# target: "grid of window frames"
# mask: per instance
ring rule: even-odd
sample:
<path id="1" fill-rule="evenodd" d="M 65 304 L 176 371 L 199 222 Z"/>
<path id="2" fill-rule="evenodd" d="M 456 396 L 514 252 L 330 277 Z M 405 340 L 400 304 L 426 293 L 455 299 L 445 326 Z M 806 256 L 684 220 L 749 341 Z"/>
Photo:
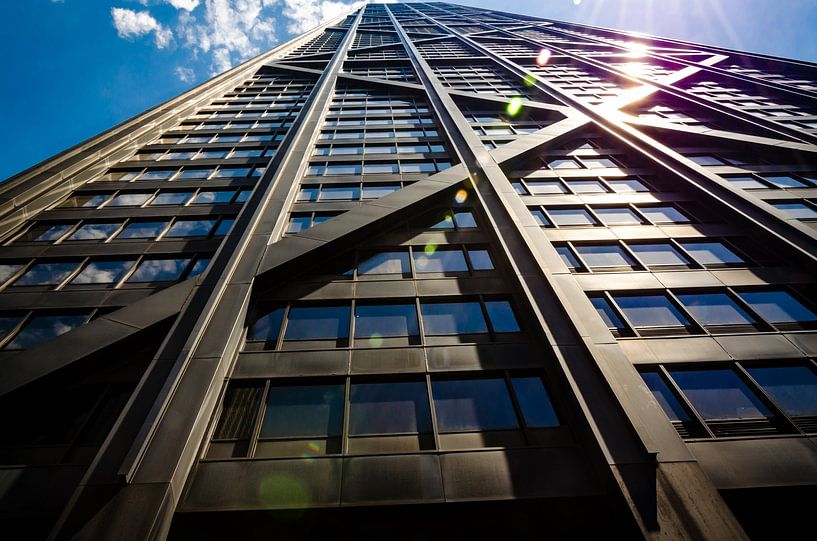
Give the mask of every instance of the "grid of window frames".
<path id="1" fill-rule="evenodd" d="M 512 116 L 508 115 L 503 107 L 491 110 L 484 106 L 480 107 L 475 105 L 463 104 L 459 108 L 488 151 L 510 142 L 521 136 L 533 133 L 552 124 L 561 118 L 561 115 L 546 119 L 544 113 L 526 111 L 526 115 Z"/>
<path id="2" fill-rule="evenodd" d="M 552 403 L 543 376 L 535 372 L 514 371 L 486 372 L 396 377 L 306 378 L 298 380 L 265 380 L 233 381 L 227 389 L 221 413 L 205 456 L 206 459 L 299 457 L 306 456 L 381 454 L 492 447 L 518 447 L 542 444 L 561 424 Z"/>
<path id="3" fill-rule="evenodd" d="M 781 434 L 817 434 L 817 369 L 814 360 L 775 360 L 758 362 L 718 363 L 641 367 L 640 372 L 647 386 L 679 434 L 686 439 L 753 437 Z"/>
<path id="4" fill-rule="evenodd" d="M 806 330 L 817 328 L 817 309 L 805 293 L 790 287 L 779 286 L 751 287 L 696 288 L 632 291 L 615 291 L 590 293 L 590 300 L 600 316 L 614 335 L 619 337 L 636 336 L 667 336 L 683 334 L 722 334 Z"/>

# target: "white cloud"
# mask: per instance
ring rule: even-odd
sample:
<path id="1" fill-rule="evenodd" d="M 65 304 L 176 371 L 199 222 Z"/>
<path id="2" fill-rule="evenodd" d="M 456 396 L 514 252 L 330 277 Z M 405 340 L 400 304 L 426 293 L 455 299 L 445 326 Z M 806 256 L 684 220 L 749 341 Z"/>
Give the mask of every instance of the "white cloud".
<path id="1" fill-rule="evenodd" d="M 358 1 L 351 3 L 347 3 L 331 0 L 283 0 L 286 7 L 284 15 L 292 20 L 286 29 L 292 33 L 300 33 L 313 28 L 326 21 L 336 17 L 344 13 L 362 6 L 364 2 Z"/>
<path id="2" fill-rule="evenodd" d="M 138 12 L 124 8 L 111 8 L 111 14 L 113 19 L 113 23 L 119 37 L 128 39 L 140 37 L 148 34 L 153 33 L 156 46 L 159 48 L 164 48 L 168 46 L 172 40 L 173 34 L 171 30 L 163 26 L 146 11 Z"/>
<path id="3" fill-rule="evenodd" d="M 195 73 L 193 69 L 180 66 L 175 68 L 175 73 L 179 79 L 183 82 L 187 83 L 191 83 L 195 81 Z"/>
<path id="4" fill-rule="evenodd" d="M 169 4 L 176 8 L 176 9 L 185 10 L 189 12 L 194 10 L 200 4 L 200 0 L 164 0 Z"/>

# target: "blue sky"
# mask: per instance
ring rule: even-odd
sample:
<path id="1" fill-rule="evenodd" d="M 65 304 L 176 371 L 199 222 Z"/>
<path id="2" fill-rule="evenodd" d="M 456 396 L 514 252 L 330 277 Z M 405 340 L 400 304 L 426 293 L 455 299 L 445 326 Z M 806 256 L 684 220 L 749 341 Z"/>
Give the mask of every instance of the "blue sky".
<path id="1" fill-rule="evenodd" d="M 209 77 L 342 12 L 352 5 L 352 0 L 28 0 L 24 2 L 0 1 L 0 50 L 5 52 L 0 98 L 6 129 L 0 133 L 0 179 L 3 179 L 182 92 Z M 817 0 L 501 0 L 461 0 L 457 3 L 631 30 L 766 53 L 817 61 Z"/>

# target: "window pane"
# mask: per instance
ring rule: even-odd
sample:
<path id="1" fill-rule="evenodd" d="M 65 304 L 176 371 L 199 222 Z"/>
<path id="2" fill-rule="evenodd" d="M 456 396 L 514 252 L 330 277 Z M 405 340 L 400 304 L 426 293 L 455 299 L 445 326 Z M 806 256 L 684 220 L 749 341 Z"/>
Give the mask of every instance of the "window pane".
<path id="1" fill-rule="evenodd" d="M 572 270 L 578 269 L 582 268 L 582 264 L 578 260 L 568 246 L 557 246 L 556 249 L 557 252 L 560 256 L 567 267 Z"/>
<path id="2" fill-rule="evenodd" d="M 425 333 L 429 335 L 449 335 L 475 333 L 487 333 L 488 329 L 479 302 L 462 302 L 452 303 L 425 303 L 421 305 L 421 310 Z"/>
<path id="3" fill-rule="evenodd" d="M 191 269 L 188 273 L 188 278 L 190 278 L 198 275 L 205 271 L 208 266 L 210 262 L 210 258 L 198 258 Z"/>
<path id="4" fill-rule="evenodd" d="M 248 339 L 253 340 L 276 341 L 280 333 L 280 329 L 282 324 L 285 310 L 284 308 L 277 308 L 258 318 L 253 324 L 248 333 Z"/>
<path id="5" fill-rule="evenodd" d="M 373 274 L 410 274 L 410 269 L 408 252 L 402 251 L 397 251 L 393 252 L 384 252 L 375 254 L 362 259 L 358 265 L 358 274 L 364 275 Z"/>
<path id="6" fill-rule="evenodd" d="M 360 198 L 360 189 L 358 185 L 348 186 L 328 186 L 324 185 L 320 193 L 319 200 L 356 200 Z"/>
<path id="7" fill-rule="evenodd" d="M 743 300 L 764 319 L 771 323 L 783 323 L 817 321 L 817 315 L 785 291 L 753 291 L 737 293 Z"/>
<path id="8" fill-rule="evenodd" d="M 374 305 L 357 304 L 355 308 L 355 339 L 369 338 L 370 345 L 378 346 L 378 338 L 389 337 L 418 336 L 419 330 L 415 303 L 407 303 L 403 304 L 383 305 L 378 304 Z"/>
<path id="9" fill-rule="evenodd" d="M 117 237 L 118 239 L 129 238 L 156 238 L 166 227 L 168 223 L 164 221 L 162 222 L 131 222 L 123 229 Z"/>
<path id="10" fill-rule="evenodd" d="M 52 241 L 57 240 L 73 227 L 73 224 L 58 224 L 54 225 L 44 224 L 37 224 L 29 229 L 24 235 L 20 237 L 19 241 Z"/>
<path id="11" fill-rule="evenodd" d="M 363 174 L 394 174 L 398 173 L 398 165 L 395 163 L 377 164 L 379 163 L 365 163 L 363 167 Z"/>
<path id="12" fill-rule="evenodd" d="M 420 251 L 418 248 L 413 254 L 415 268 L 418 273 L 443 272 L 462 272 L 468 270 L 464 255 L 461 249 L 441 249 Z"/>
<path id="13" fill-rule="evenodd" d="M 574 247 L 589 267 L 636 267 L 635 261 L 618 245 L 613 245 L 579 246 Z"/>
<path id="14" fill-rule="evenodd" d="M 127 280 L 127 282 L 142 282 L 165 281 L 178 280 L 191 259 L 147 259 L 142 261 L 136 270 Z"/>
<path id="15" fill-rule="evenodd" d="M 182 205 L 190 198 L 191 194 L 190 192 L 167 192 L 165 193 L 161 193 L 151 202 L 150 206 L 171 205 Z"/>
<path id="16" fill-rule="evenodd" d="M 291 307 L 289 314 L 285 335 L 285 340 L 335 339 L 348 337 L 350 310 L 350 306 L 311 306 Z"/>
<path id="17" fill-rule="evenodd" d="M 614 295 L 614 299 L 629 320 L 636 326 L 688 326 L 689 322 L 665 295 L 628 296 L 618 296 Z"/>
<path id="18" fill-rule="evenodd" d="M 607 179 L 608 184 L 618 193 L 637 192 L 645 192 L 649 190 L 643 183 L 635 179 Z"/>
<path id="19" fill-rule="evenodd" d="M 235 193 L 235 191 L 202 191 L 193 199 L 192 204 L 228 204 L 231 200 Z"/>
<path id="20" fill-rule="evenodd" d="M 170 237 L 185 237 L 206 236 L 210 233 L 217 220 L 178 220 L 173 224 L 165 235 L 165 238 Z"/>
<path id="21" fill-rule="evenodd" d="M 555 181 L 536 181 L 538 182 L 528 181 L 527 184 L 528 188 L 533 195 L 561 193 L 567 193 L 567 189 L 563 186 L 561 182 Z"/>
<path id="22" fill-rule="evenodd" d="M 32 318 L 14 338 L 11 342 L 6 345 L 4 349 L 28 349 L 40 343 L 63 334 L 78 326 L 83 324 L 88 318 L 88 314 L 77 314 L 73 315 L 37 316 Z"/>
<path id="23" fill-rule="evenodd" d="M 681 302 L 697 321 L 704 325 L 752 324 L 756 321 L 734 302 L 726 293 L 709 293 L 707 294 L 679 294 L 678 297 Z"/>
<path id="24" fill-rule="evenodd" d="M 24 267 L 24 264 L 10 263 L 0 264 L 0 284 L 4 283 L 10 278 Z"/>
<path id="25" fill-rule="evenodd" d="M 287 233 L 297 233 L 305 230 L 310 228 L 311 224 L 311 216 L 292 216 L 290 219 L 287 230 Z"/>
<path id="26" fill-rule="evenodd" d="M 622 329 L 626 327 L 610 304 L 605 298 L 599 297 L 591 297 L 591 302 L 596 309 L 598 314 L 610 329 Z"/>
<path id="27" fill-rule="evenodd" d="M 597 181 L 568 181 L 567 183 L 571 190 L 576 193 L 602 193 L 607 192 L 607 188 Z"/>
<path id="28" fill-rule="evenodd" d="M 342 433 L 344 387 L 341 383 L 333 385 L 270 387 L 266 409 L 260 435 L 262 438 L 338 436 Z"/>
<path id="29" fill-rule="evenodd" d="M 793 218 L 802 219 L 810 219 L 817 218 L 817 210 L 807 205 L 800 203 L 773 203 L 773 206 Z"/>
<path id="30" fill-rule="evenodd" d="M 45 285 L 55 285 L 60 283 L 76 270 L 79 264 L 78 262 L 61 262 L 57 263 L 39 263 L 34 265 L 12 284 L 18 286 Z"/>
<path id="31" fill-rule="evenodd" d="M 780 188 L 803 188 L 808 185 L 799 180 L 790 176 L 784 175 L 773 175 L 771 176 L 764 176 L 763 178 L 767 181 Z"/>
<path id="32" fill-rule="evenodd" d="M 699 263 L 703 265 L 733 264 L 744 263 L 743 259 L 737 255 L 723 244 L 719 242 L 681 242 L 682 247 L 689 252 L 692 257 Z"/>
<path id="33" fill-rule="evenodd" d="M 121 194 L 113 198 L 105 207 L 133 206 L 141 206 L 153 195 L 149 193 L 130 193 L 128 194 Z"/>
<path id="34" fill-rule="evenodd" d="M 629 208 L 599 208 L 595 209 L 595 212 L 606 225 L 635 225 L 643 223 L 639 216 Z"/>
<path id="35" fill-rule="evenodd" d="M 121 223 L 89 223 L 82 226 L 69 236 L 67 240 L 104 240 L 108 238 L 121 227 Z"/>
<path id="36" fill-rule="evenodd" d="M 554 411 L 541 377 L 514 377 L 511 382 L 526 425 L 531 428 L 536 428 L 558 426 L 559 422 Z"/>
<path id="37" fill-rule="evenodd" d="M 399 185 L 379 185 L 370 186 L 364 185 L 362 193 L 362 197 L 365 199 L 373 199 L 383 197 L 400 189 Z"/>
<path id="38" fill-rule="evenodd" d="M 488 250 L 480 249 L 469 249 L 468 252 L 472 266 L 474 270 L 492 270 L 494 267 Z"/>
<path id="39" fill-rule="evenodd" d="M 569 209 L 548 209 L 548 214 L 556 225 L 561 226 L 591 225 L 595 225 L 596 223 L 592 216 L 584 209 Z"/>
<path id="40" fill-rule="evenodd" d="M 475 219 L 473 215 L 470 211 L 456 211 L 454 214 L 454 218 L 456 222 L 457 228 L 476 228 L 477 224 Z"/>
<path id="41" fill-rule="evenodd" d="M 648 266 L 671 265 L 688 265 L 689 261 L 674 247 L 670 244 L 666 243 L 658 243 L 654 244 L 629 244 L 630 249 L 640 258 L 642 262 Z"/>
<path id="42" fill-rule="evenodd" d="M 509 301 L 485 301 L 486 310 L 495 332 L 499 333 L 510 332 L 519 332 L 519 327 Z"/>
<path id="43" fill-rule="evenodd" d="M 803 366 L 782 366 L 780 367 L 765 367 L 749 368 L 748 371 L 751 375 L 782 409 L 790 416 L 817 416 L 817 376 L 810 368 Z"/>
<path id="44" fill-rule="evenodd" d="M 768 186 L 762 183 L 756 179 L 752 177 L 725 177 L 724 180 L 725 180 L 735 187 L 743 189 L 759 189 L 768 188 Z"/>
<path id="45" fill-rule="evenodd" d="M 688 218 L 678 210 L 673 207 L 645 207 L 639 209 L 648 219 L 655 223 L 683 223 L 690 222 Z"/>
<path id="46" fill-rule="evenodd" d="M 356 175 L 361 173 L 361 164 L 331 164 L 326 166 L 326 175 Z"/>
<path id="47" fill-rule="evenodd" d="M 458 380 L 442 380 L 432 381 L 432 389 L 439 432 L 455 432 L 459 431 L 509 429 L 516 428 L 518 424 L 511 400 L 504 379 L 490 379 Z"/>
<path id="48" fill-rule="evenodd" d="M 641 376 L 657 401 L 671 421 L 691 421 L 690 417 L 668 385 L 660 375 L 656 372 L 643 372 Z"/>
<path id="49" fill-rule="evenodd" d="M 118 282 L 128 272 L 135 262 L 134 260 L 124 260 L 120 261 L 101 261 L 91 262 L 70 282 L 74 284 L 109 283 Z"/>
<path id="50" fill-rule="evenodd" d="M 671 375 L 686 396 L 701 416 L 706 420 L 719 419 L 741 419 L 771 417 L 771 413 L 759 399 L 738 376 L 734 371 L 726 369 L 702 370 L 670 371 Z"/>
<path id="51" fill-rule="evenodd" d="M 399 433 L 418 433 L 431 432 L 430 410 L 425 382 L 396 382 L 394 383 L 380 383 L 352 384 L 350 392 L 350 406 L 349 435 L 365 435 Z"/>

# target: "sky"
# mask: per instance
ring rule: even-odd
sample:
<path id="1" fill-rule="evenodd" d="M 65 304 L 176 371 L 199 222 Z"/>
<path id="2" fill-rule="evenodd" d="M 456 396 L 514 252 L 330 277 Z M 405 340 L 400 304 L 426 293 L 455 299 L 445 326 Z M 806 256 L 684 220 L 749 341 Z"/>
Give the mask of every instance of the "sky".
<path id="1" fill-rule="evenodd" d="M 192 87 L 229 68 L 352 8 L 353 0 L 28 0 L 21 2 L 2 0 L 0 4 L 0 51 L 4 51 L 4 68 L 0 77 L 0 111 L 7 127 L 0 134 L 0 179 L 4 179 L 117 124 Z M 817 0 L 501 0 L 460 0 L 455 3 L 628 30 L 817 62 Z"/>

